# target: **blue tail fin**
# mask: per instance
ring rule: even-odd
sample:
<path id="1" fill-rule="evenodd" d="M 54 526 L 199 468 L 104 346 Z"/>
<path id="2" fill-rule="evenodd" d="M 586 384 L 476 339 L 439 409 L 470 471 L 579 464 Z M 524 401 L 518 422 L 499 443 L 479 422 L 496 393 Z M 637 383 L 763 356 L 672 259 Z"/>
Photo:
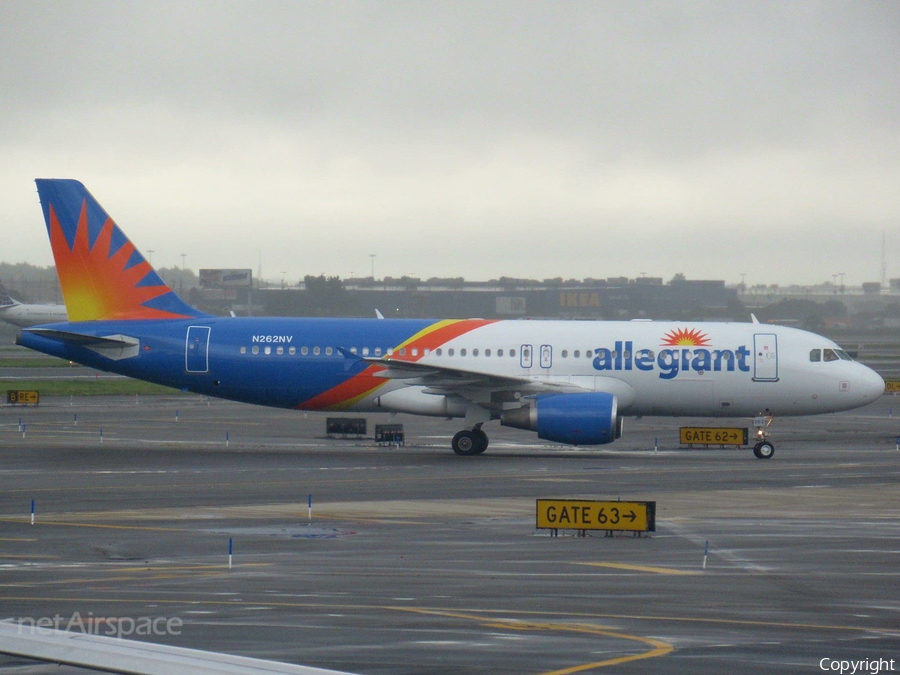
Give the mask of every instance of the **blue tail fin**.
<path id="1" fill-rule="evenodd" d="M 160 277 L 94 198 L 80 182 L 68 179 L 37 179 L 36 182 L 64 299 L 70 321 L 183 318 L 209 316 L 184 303 Z"/>

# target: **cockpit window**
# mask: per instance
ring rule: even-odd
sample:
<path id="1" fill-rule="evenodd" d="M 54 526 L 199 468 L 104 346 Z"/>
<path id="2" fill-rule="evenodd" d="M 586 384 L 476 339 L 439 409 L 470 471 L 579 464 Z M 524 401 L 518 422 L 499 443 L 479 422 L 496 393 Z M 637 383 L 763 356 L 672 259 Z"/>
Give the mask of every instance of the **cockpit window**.
<path id="1" fill-rule="evenodd" d="M 817 362 L 821 361 L 822 356 L 821 352 L 823 351 L 820 349 L 812 349 L 810 352 L 810 358 L 809 356 L 811 362 Z"/>
<path id="2" fill-rule="evenodd" d="M 835 351 L 840 359 L 842 360 L 853 361 L 852 357 L 845 351 L 846 350 L 840 349 L 835 350 Z"/>
<path id="3" fill-rule="evenodd" d="M 828 348 L 823 350 L 824 354 L 823 353 L 824 358 L 823 359 L 825 362 L 836 361 L 840 358 L 835 350 Z"/>

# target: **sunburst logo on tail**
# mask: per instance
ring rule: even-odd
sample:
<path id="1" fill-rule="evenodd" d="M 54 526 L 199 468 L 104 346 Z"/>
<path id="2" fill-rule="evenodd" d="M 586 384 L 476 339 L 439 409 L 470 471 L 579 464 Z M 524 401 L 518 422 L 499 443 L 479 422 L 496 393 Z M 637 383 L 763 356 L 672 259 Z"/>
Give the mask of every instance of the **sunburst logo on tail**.
<path id="1" fill-rule="evenodd" d="M 87 321 L 103 319 L 120 319 L 181 318 L 185 316 L 147 307 L 143 304 L 172 291 L 165 283 L 153 285 L 140 285 L 147 275 L 152 273 L 152 267 L 141 257 L 140 262 L 128 266 L 136 247 L 128 240 L 115 251 L 111 250 L 114 222 L 107 218 L 92 246 L 88 242 L 87 204 L 82 207 L 73 244 L 70 249 L 52 204 L 50 208 L 50 240 L 70 321 Z"/>
<path id="2" fill-rule="evenodd" d="M 664 335 L 661 345 L 666 346 L 707 346 L 710 344 L 707 335 L 700 330 L 694 329 L 679 328 L 679 329 L 670 331 Z"/>

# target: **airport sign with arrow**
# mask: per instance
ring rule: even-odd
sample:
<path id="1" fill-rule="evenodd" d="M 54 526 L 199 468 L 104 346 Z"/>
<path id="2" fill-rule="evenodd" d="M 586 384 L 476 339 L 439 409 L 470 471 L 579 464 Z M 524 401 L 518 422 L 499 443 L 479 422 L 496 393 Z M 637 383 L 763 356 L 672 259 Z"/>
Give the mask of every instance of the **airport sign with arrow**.
<path id="1" fill-rule="evenodd" d="M 655 530 L 655 518 L 656 502 L 651 502 L 536 499 L 536 529 L 564 529 L 646 532 Z"/>
<path id="2" fill-rule="evenodd" d="M 709 427 L 680 427 L 680 443 L 684 445 L 748 445 L 748 428 Z"/>

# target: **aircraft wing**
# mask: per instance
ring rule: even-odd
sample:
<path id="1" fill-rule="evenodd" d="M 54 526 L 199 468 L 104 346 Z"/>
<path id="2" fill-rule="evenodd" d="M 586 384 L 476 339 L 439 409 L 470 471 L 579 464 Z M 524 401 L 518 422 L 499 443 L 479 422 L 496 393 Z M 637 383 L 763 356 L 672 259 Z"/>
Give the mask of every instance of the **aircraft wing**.
<path id="1" fill-rule="evenodd" d="M 114 637 L 25 625 L 7 620 L 0 622 L 0 652 L 44 662 L 84 667 L 104 672 L 131 675 L 263 675 L 271 674 L 292 675 L 351 675 L 343 672 L 278 662 L 164 645 Z"/>
<path id="2" fill-rule="evenodd" d="M 487 403 L 499 399 L 511 399 L 514 392 L 523 396 L 541 393 L 560 393 L 585 391 L 584 388 L 571 384 L 530 378 L 494 375 L 487 373 L 388 358 L 366 358 L 367 362 L 382 366 L 386 369 L 375 373 L 376 377 L 403 381 L 407 385 L 424 387 L 427 393 L 439 395 L 457 395 L 474 402 Z M 509 393 L 509 398 L 503 395 Z"/>

